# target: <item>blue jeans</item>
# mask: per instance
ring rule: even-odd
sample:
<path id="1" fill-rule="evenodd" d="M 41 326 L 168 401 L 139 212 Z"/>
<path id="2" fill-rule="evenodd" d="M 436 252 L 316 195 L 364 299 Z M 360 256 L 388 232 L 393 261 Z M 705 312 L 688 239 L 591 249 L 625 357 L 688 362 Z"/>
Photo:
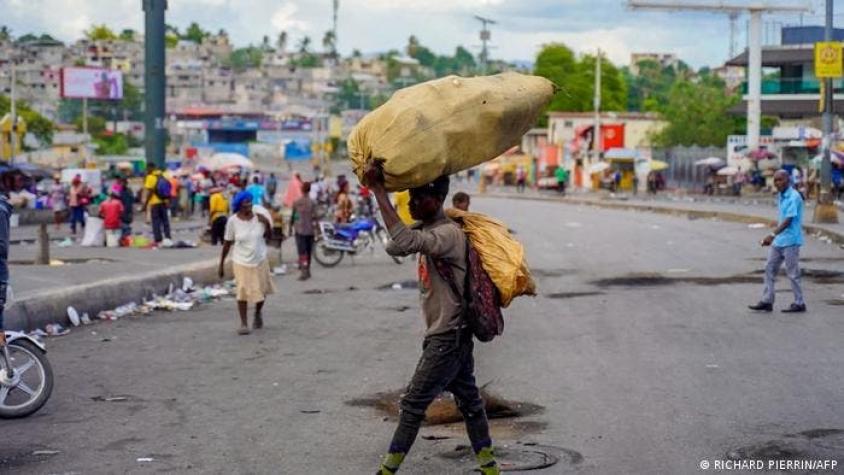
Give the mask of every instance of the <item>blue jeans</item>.
<path id="1" fill-rule="evenodd" d="M 85 226 L 85 206 L 73 206 L 70 208 L 71 212 L 71 217 L 70 224 L 72 233 L 75 234 L 77 229 L 76 224 L 79 223 L 84 230 Z"/>
<path id="2" fill-rule="evenodd" d="M 794 296 L 794 303 L 800 305 L 805 305 L 801 285 L 801 272 L 799 268 L 799 256 L 800 246 L 795 246 L 781 247 L 771 246 L 765 270 L 764 288 L 762 300 L 763 303 L 774 303 L 775 297 L 775 283 L 777 275 L 783 263 L 785 263 L 786 271 Z"/>

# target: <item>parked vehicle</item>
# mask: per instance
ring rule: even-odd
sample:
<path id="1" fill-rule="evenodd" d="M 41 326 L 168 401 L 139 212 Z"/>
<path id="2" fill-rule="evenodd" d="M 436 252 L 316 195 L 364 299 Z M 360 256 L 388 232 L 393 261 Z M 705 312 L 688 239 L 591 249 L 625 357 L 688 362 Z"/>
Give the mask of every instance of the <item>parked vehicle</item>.
<path id="1" fill-rule="evenodd" d="M 347 224 L 338 225 L 325 221 L 319 222 L 319 234 L 315 242 L 314 257 L 318 263 L 325 267 L 333 267 L 341 262 L 345 254 L 358 255 L 366 250 L 375 251 L 375 241 L 379 241 L 385 248 L 389 241 L 389 235 L 379 220 L 372 218 L 358 218 Z M 401 264 L 404 260 L 400 257 L 391 256 L 394 262 Z"/>
<path id="2" fill-rule="evenodd" d="M 50 396 L 53 388 L 54 378 L 51 366 L 46 356 L 46 348 L 40 341 L 21 332 L 5 331 L 7 344 L 0 348 L 0 418 L 19 418 L 28 416 L 36 412 L 46 403 Z"/>

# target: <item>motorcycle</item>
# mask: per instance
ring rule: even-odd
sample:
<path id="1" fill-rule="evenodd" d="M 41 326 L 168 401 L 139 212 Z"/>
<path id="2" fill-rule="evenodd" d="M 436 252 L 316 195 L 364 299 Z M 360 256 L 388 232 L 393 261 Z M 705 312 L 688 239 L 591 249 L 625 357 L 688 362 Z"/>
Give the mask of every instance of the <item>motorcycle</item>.
<path id="1" fill-rule="evenodd" d="M 325 221 L 319 223 L 319 233 L 314 246 L 314 259 L 324 267 L 334 267 L 341 262 L 345 254 L 357 255 L 366 250 L 375 251 L 374 242 L 379 240 L 385 249 L 389 241 L 389 236 L 386 230 L 377 219 L 370 218 L 358 218 L 348 224 L 338 225 Z M 403 259 L 397 256 L 390 256 L 396 264 L 401 264 Z"/>
<path id="2" fill-rule="evenodd" d="M 5 331 L 7 344 L 0 348 L 0 418 L 10 419 L 26 417 L 39 410 L 48 400 L 52 392 L 54 379 L 52 368 L 46 356 L 46 349 L 43 343 L 23 332 Z"/>

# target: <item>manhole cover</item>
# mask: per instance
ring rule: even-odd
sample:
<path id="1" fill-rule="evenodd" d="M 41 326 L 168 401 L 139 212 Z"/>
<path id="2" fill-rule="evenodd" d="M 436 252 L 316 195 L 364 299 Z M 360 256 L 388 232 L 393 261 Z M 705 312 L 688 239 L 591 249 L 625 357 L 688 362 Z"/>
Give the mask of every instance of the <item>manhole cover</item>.
<path id="1" fill-rule="evenodd" d="M 564 448 L 538 444 L 517 442 L 509 445 L 499 443 L 495 447 L 496 459 L 503 472 L 508 472 L 540 470 L 560 464 L 570 466 L 576 465 L 582 462 L 583 456 L 578 452 Z M 475 455 L 469 446 L 461 444 L 450 450 L 438 454 L 439 457 L 462 467 L 467 467 L 462 473 L 467 474 L 480 473 L 472 466 L 476 465 Z"/>

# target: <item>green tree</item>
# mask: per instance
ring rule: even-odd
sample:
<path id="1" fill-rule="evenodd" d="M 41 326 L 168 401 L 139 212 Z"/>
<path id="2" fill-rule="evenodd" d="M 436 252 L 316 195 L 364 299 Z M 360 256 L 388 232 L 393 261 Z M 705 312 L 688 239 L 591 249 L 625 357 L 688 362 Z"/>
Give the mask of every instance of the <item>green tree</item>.
<path id="1" fill-rule="evenodd" d="M 24 101 L 16 100 L 16 111 L 26 124 L 28 132 L 33 134 L 42 145 L 49 145 L 52 141 L 52 137 L 55 127 L 53 122 L 32 109 L 28 103 Z M 11 111 L 11 101 L 9 97 L 0 95 L 0 118 Z"/>
<path id="2" fill-rule="evenodd" d="M 710 76 L 705 76 L 696 81 L 685 79 L 674 82 L 661 115 L 668 125 L 653 137 L 656 145 L 666 147 L 679 145 L 724 146 L 728 135 L 736 132 L 738 121 L 729 113 L 729 109 L 740 101 L 739 96 L 726 94 L 723 80 Z"/>
<path id="3" fill-rule="evenodd" d="M 351 78 L 346 78 L 340 85 L 336 101 L 337 109 L 347 109 L 356 107 L 360 103 L 361 99 L 359 83 Z"/>
<path id="4" fill-rule="evenodd" d="M 560 91 L 555 95 L 548 107 L 547 111 L 570 111 L 581 112 L 594 110 L 593 101 L 595 82 L 595 57 L 587 55 L 578 60 L 573 51 L 562 43 L 548 44 L 538 54 L 534 69 L 534 74 L 547 78 L 559 87 Z M 627 106 L 627 85 L 620 70 L 605 58 L 601 60 L 601 111 L 624 111 Z M 543 116 L 540 120 L 540 125 L 546 124 L 547 118 Z"/>
<path id="5" fill-rule="evenodd" d="M 250 46 L 233 50 L 225 64 L 226 65 L 238 71 L 243 71 L 247 69 L 260 67 L 263 57 L 263 51 L 259 47 Z"/>
<path id="6" fill-rule="evenodd" d="M 323 47 L 326 52 L 333 57 L 335 57 L 337 53 L 336 50 L 336 38 L 335 34 L 333 30 L 329 30 L 325 32 L 322 42 Z"/>
<path id="7" fill-rule="evenodd" d="M 300 41 L 298 45 L 298 49 L 301 54 L 305 54 L 310 52 L 311 38 L 308 36 L 304 36 Z"/>
<path id="8" fill-rule="evenodd" d="M 0 27 L 0 41 L 8 41 L 12 40 L 12 36 L 10 28 L 7 27 L 9 26 L 4 25 Z"/>
<path id="9" fill-rule="evenodd" d="M 210 32 L 203 30 L 198 23 L 192 22 L 188 27 L 184 34 L 179 37 L 185 40 L 191 41 L 200 45 L 206 37 L 210 35 Z"/>
<path id="10" fill-rule="evenodd" d="M 352 53 L 352 57 L 355 58 L 362 58 L 362 54 L 360 50 L 356 48 L 355 48 Z"/>
<path id="11" fill-rule="evenodd" d="M 126 135 L 119 133 L 101 133 L 98 137 L 94 139 L 94 143 L 96 146 L 96 153 L 99 155 L 123 155 L 127 153 L 129 149 L 129 141 Z"/>
<path id="12" fill-rule="evenodd" d="M 101 24 L 99 25 L 93 25 L 89 30 L 85 31 L 85 35 L 89 40 L 94 41 L 102 41 L 115 40 L 119 37 L 105 24 Z"/>
<path id="13" fill-rule="evenodd" d="M 96 115 L 88 115 L 88 133 L 95 138 L 100 136 L 106 131 L 107 120 L 103 117 Z M 82 115 L 81 115 L 75 119 L 73 123 L 79 133 L 84 131 L 84 121 Z"/>
<path id="14" fill-rule="evenodd" d="M 135 40 L 137 33 L 135 30 L 131 29 L 123 29 L 121 32 L 119 37 L 121 40 L 130 42 Z"/>

